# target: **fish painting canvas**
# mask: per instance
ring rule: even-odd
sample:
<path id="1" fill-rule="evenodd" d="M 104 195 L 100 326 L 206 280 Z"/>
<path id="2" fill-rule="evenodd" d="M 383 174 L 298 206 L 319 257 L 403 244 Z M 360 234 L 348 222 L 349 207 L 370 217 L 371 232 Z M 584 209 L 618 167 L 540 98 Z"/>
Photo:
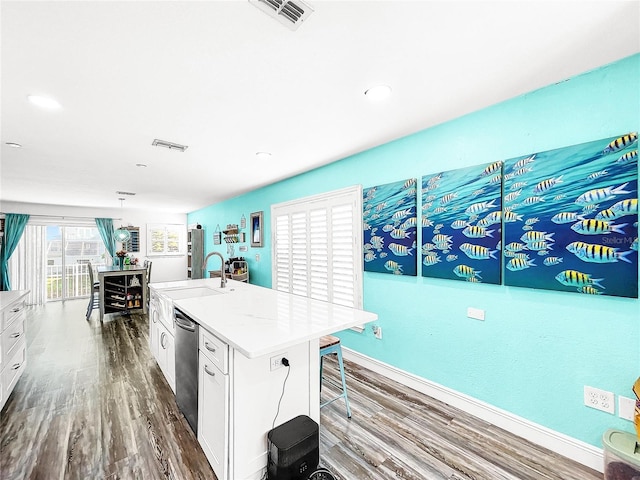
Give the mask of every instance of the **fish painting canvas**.
<path id="1" fill-rule="evenodd" d="M 500 252 L 502 205 L 501 193 L 502 177 L 502 161 L 443 172 L 422 178 L 422 214 L 421 218 L 422 238 L 421 252 L 422 264 L 422 276 L 480 283 L 501 284 L 501 257 Z"/>
<path id="2" fill-rule="evenodd" d="M 605 295 L 638 298 L 638 133 L 632 132 L 614 137 L 511 159 L 504 162 L 504 242 L 503 251 L 505 267 L 504 274 L 505 285 L 562 291 L 593 295 Z"/>
<path id="3" fill-rule="evenodd" d="M 417 179 L 406 180 L 363 189 L 364 265 L 365 271 L 403 275 L 417 275 L 416 245 L 417 223 Z"/>

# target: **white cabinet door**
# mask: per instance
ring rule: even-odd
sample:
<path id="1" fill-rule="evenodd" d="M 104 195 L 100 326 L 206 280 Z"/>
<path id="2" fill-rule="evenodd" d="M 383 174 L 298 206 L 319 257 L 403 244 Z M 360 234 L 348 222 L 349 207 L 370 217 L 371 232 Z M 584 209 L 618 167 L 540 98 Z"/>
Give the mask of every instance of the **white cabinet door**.
<path id="1" fill-rule="evenodd" d="M 175 339 L 162 324 L 159 323 L 159 365 L 164 374 L 167 381 L 175 394 Z"/>
<path id="2" fill-rule="evenodd" d="M 215 473 L 219 480 L 227 480 L 228 476 L 227 468 L 228 452 L 228 399 L 229 377 L 221 372 L 203 353 L 199 351 L 199 380 L 198 403 L 198 439 Z"/>
<path id="3" fill-rule="evenodd" d="M 160 334 L 159 327 L 159 315 L 157 309 L 152 305 L 150 306 L 149 323 L 149 344 L 152 354 L 159 364 L 159 338 Z"/>

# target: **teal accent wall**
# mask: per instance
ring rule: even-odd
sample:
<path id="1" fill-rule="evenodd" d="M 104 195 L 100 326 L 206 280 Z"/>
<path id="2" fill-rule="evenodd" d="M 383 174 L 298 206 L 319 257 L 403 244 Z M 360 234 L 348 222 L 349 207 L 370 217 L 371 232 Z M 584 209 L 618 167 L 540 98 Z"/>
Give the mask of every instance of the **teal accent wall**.
<path id="1" fill-rule="evenodd" d="M 415 277 L 406 277 L 364 272 L 364 308 L 380 315 L 376 323 L 383 328 L 383 340 L 375 339 L 370 328 L 361 334 L 348 330 L 340 334 L 344 345 L 368 356 L 493 405 L 548 428 L 601 448 L 601 436 L 608 427 L 633 431 L 633 423 L 623 420 L 613 415 L 583 406 L 583 385 L 590 385 L 632 398 L 631 384 L 640 376 L 640 301 L 635 299 L 603 297 Z M 617 62 L 344 159 L 315 170 L 189 214 L 188 223 L 199 221 L 206 230 L 206 251 L 214 249 L 212 237 L 216 224 L 239 223 L 242 213 L 248 219 L 251 211 L 265 211 L 265 247 L 242 253 L 249 260 L 251 283 L 271 287 L 270 205 L 359 183 L 366 187 L 519 156 L 640 130 L 640 53 Z M 486 321 L 473 320 L 466 317 L 467 306 L 486 310 Z M 225 244 L 214 248 L 226 253 Z"/>

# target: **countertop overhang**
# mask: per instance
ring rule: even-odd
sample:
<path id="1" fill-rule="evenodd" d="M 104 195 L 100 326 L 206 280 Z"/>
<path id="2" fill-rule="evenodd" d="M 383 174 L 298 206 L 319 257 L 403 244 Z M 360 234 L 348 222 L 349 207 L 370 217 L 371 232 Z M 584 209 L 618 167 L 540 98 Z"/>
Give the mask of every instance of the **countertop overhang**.
<path id="1" fill-rule="evenodd" d="M 5 306 L 10 304 L 28 295 L 31 290 L 13 290 L 9 291 L 0 291 L 0 308 L 4 308 Z"/>
<path id="2" fill-rule="evenodd" d="M 220 288 L 220 279 L 210 279 L 192 280 L 150 284 L 160 294 L 165 290 L 180 288 L 201 287 L 210 288 L 220 294 L 175 300 L 174 305 L 197 322 L 204 328 L 250 359 L 284 350 L 289 347 L 349 328 L 376 320 L 378 316 L 374 313 L 321 301 L 240 282 L 229 280 L 225 289 Z"/>

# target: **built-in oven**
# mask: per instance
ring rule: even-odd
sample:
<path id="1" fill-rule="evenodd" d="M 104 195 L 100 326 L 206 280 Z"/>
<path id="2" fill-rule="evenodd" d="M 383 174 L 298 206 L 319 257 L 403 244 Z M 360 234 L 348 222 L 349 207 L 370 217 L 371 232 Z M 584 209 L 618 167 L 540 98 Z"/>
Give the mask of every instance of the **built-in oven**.
<path id="1" fill-rule="evenodd" d="M 175 327 L 175 362 L 176 384 L 176 399 L 178 407 L 185 417 L 193 431 L 197 435 L 198 413 L 198 359 L 199 325 L 186 314 L 176 307 L 174 311 Z"/>

